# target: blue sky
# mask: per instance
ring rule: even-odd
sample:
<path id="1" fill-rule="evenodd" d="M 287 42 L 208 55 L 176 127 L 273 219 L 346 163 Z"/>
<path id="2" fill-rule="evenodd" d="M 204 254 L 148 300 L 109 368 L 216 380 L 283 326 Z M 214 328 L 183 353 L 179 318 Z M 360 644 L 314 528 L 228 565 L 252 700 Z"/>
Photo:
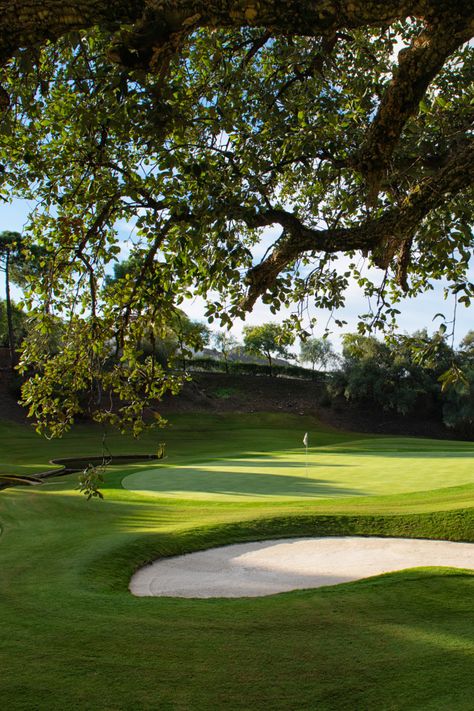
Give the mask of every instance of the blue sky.
<path id="1" fill-rule="evenodd" d="M 430 333 L 438 327 L 439 321 L 432 321 L 437 312 L 445 314 L 447 320 L 451 320 L 454 306 L 453 300 L 444 300 L 442 284 L 437 284 L 434 290 L 411 299 L 405 299 L 398 307 L 401 312 L 399 319 L 399 331 L 409 333 L 426 327 Z M 337 350 L 340 346 L 340 339 L 343 333 L 355 331 L 359 314 L 368 312 L 368 303 L 357 283 L 352 283 L 347 291 L 347 306 L 334 314 L 336 318 L 347 321 L 347 325 L 341 330 L 333 323 L 331 339 Z M 16 200 L 11 204 L 0 204 L 0 229 L 21 231 L 26 222 L 29 211 L 34 208 L 34 204 L 24 200 Z M 239 321 L 235 323 L 232 332 L 236 338 L 240 338 L 244 324 L 260 324 L 267 321 L 278 321 L 291 312 L 283 310 L 277 315 L 272 314 L 267 306 L 258 301 L 252 313 L 248 315 L 245 322 Z M 460 306 L 457 311 L 455 338 L 454 342 L 456 346 L 469 329 L 474 329 L 471 309 Z M 182 305 L 191 318 L 204 320 L 204 300 L 197 298 Z M 322 336 L 328 319 L 328 312 L 310 308 L 310 313 L 319 319 L 314 331 L 314 336 Z M 133 229 L 124 222 L 117 226 L 123 246 L 124 257 L 128 252 L 128 246 Z M 22 296 L 18 290 L 14 290 L 13 297 L 18 299 Z M 219 327 L 212 325 L 214 329 Z"/>

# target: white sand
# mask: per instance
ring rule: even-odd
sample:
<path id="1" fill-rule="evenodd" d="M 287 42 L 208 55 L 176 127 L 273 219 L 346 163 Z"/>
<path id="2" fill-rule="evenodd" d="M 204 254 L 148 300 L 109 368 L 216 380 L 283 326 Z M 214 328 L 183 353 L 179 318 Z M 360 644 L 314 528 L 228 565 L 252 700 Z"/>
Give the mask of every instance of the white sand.
<path id="1" fill-rule="evenodd" d="M 326 537 L 320 538 L 283 539 L 227 546 L 171 558 L 160 559 L 136 572 L 130 581 L 130 591 L 136 596 L 168 596 L 192 598 L 227 597 L 253 597 L 300 589 L 321 587 L 360 579 L 389 572 L 418 567 L 443 566 L 474 570 L 474 544 L 427 540 L 371 537 Z"/>

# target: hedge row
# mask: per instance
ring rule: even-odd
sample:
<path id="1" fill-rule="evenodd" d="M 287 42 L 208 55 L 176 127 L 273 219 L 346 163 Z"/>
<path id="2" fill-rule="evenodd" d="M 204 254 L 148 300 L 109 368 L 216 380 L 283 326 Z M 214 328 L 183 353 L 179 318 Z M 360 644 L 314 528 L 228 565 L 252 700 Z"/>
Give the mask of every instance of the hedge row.
<path id="1" fill-rule="evenodd" d="M 274 365 L 270 368 L 267 364 L 232 361 L 228 361 L 227 366 L 223 360 L 219 360 L 208 357 L 199 357 L 188 360 L 188 368 L 193 371 L 220 372 L 228 372 L 229 374 L 256 375 L 296 378 L 310 380 L 325 380 L 325 374 L 295 365 L 290 364 L 284 365 Z"/>

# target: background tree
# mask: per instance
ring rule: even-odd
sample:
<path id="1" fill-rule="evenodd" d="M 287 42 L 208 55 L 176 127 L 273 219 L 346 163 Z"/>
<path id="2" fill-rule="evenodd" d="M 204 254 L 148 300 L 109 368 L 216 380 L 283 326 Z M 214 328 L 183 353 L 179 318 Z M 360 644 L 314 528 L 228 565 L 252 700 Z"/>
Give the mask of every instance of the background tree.
<path id="1" fill-rule="evenodd" d="M 136 348 L 147 356 L 151 355 L 157 358 L 163 367 L 167 367 L 172 358 L 177 355 L 181 360 L 182 369 L 186 370 L 186 359 L 193 350 L 199 350 L 209 343 L 210 337 L 210 331 L 206 324 L 189 318 L 181 309 L 175 308 L 170 310 L 165 319 L 161 318 L 161 313 L 154 302 L 141 304 L 140 309 L 133 310 L 128 315 L 135 323 Z M 140 277 L 143 266 L 140 260 L 133 256 L 125 260 L 116 262 L 113 267 L 113 275 L 106 275 L 105 280 L 106 287 L 113 291 L 112 299 L 119 298 L 130 288 L 135 289 Z M 121 352 L 121 335 L 119 327 L 115 333 L 116 353 Z"/>
<path id="2" fill-rule="evenodd" d="M 289 351 L 289 346 L 292 342 L 292 338 L 282 326 L 276 323 L 266 323 L 259 326 L 246 326 L 243 331 L 244 339 L 244 348 L 250 354 L 258 355 L 267 359 L 269 366 L 271 375 L 273 374 L 272 367 L 274 357 L 278 357 L 286 358 L 291 357 Z"/>
<path id="3" fill-rule="evenodd" d="M 464 435 L 471 436 L 474 422 L 474 331 L 470 330 L 461 341 L 455 357 L 456 366 L 462 375 L 452 385 L 452 387 L 444 388 L 443 399 L 443 420 L 447 426 L 457 430 Z M 444 373 L 440 379 L 444 381 L 446 377 Z"/>
<path id="4" fill-rule="evenodd" d="M 183 312 L 176 311 L 172 324 L 172 331 L 176 338 L 177 344 L 176 354 L 181 360 L 183 371 L 185 371 L 187 363 L 186 359 L 195 351 L 201 350 L 205 346 L 209 344 L 210 338 L 210 331 L 206 324 L 196 320 L 189 319 Z"/>
<path id="5" fill-rule="evenodd" d="M 7 346 L 10 352 L 10 362 L 12 370 L 16 364 L 15 341 L 15 334 L 13 322 L 13 310 L 11 298 L 11 292 L 12 270 L 15 264 L 19 262 L 21 258 L 21 236 L 19 232 L 6 231 L 0 232 L 0 270 L 4 272 L 5 276 L 5 296 L 7 331 Z"/>
<path id="6" fill-rule="evenodd" d="M 239 345 L 238 341 L 230 332 L 221 330 L 213 334 L 212 339 L 215 346 L 224 359 L 226 373 L 229 373 L 228 361 L 230 353 Z"/>
<path id="7" fill-rule="evenodd" d="M 11 341 L 10 331 L 13 330 L 15 342 L 20 345 L 29 332 L 28 317 L 24 310 L 20 309 L 14 302 L 10 302 L 9 307 L 6 300 L 0 300 L 0 343 L 1 347 L 10 349 Z"/>
<path id="8" fill-rule="evenodd" d="M 0 269 L 5 275 L 5 299 L 7 330 L 7 341 L 5 345 L 9 348 L 11 368 L 13 369 L 17 361 L 16 349 L 25 335 L 24 324 L 26 319 L 22 320 L 18 313 L 19 309 L 13 304 L 11 297 L 11 283 L 22 288 L 27 287 L 30 279 L 38 276 L 42 268 L 40 262 L 46 255 L 45 250 L 35 245 L 28 244 L 19 232 L 9 231 L 1 231 L 0 236 Z"/>
<path id="9" fill-rule="evenodd" d="M 459 350 L 461 358 L 466 362 L 474 362 L 474 331 L 470 329 L 461 341 Z"/>
<path id="10" fill-rule="evenodd" d="M 464 381 L 459 381 L 452 387 L 447 389 L 444 395 L 443 412 L 443 421 L 449 427 L 469 437 L 472 437 L 472 430 L 474 423 L 474 370 L 471 363 L 463 369 Z"/>
<path id="11" fill-rule="evenodd" d="M 346 334 L 343 341 L 343 360 L 341 370 L 335 374 L 331 387 L 333 394 L 338 394 L 357 403 L 374 406 L 382 410 L 400 414 L 442 418 L 443 406 L 443 398 L 441 376 L 456 361 L 455 354 L 447 343 L 443 333 L 436 331 L 430 337 L 424 329 L 409 336 L 396 334 L 387 342 L 382 342 L 374 337 L 362 336 L 358 334 Z"/>
<path id="12" fill-rule="evenodd" d="M 314 372 L 316 365 L 323 370 L 329 365 L 338 360 L 331 343 L 328 339 L 320 338 L 309 338 L 301 342 L 300 349 L 300 360 L 304 363 L 310 363 Z"/>
<path id="13" fill-rule="evenodd" d="M 53 363 L 32 348 L 22 357 L 25 370 L 34 362 L 38 377 L 28 391 L 29 402 L 44 402 L 37 410 L 55 418 L 46 401 L 48 391 L 67 387 L 61 374 L 74 362 L 77 383 L 105 382 L 110 375 L 101 368 L 116 333 L 124 356 L 111 385 L 136 404 L 152 380 L 158 386 L 153 357 L 147 366 L 133 354 L 138 332 L 149 330 L 150 321 L 166 324 L 187 296 L 210 296 L 206 314 L 224 327 L 251 309 L 260 296 L 275 312 L 283 305 L 294 306 L 291 324 L 302 330 L 301 310 L 310 300 L 318 307 L 332 310 L 342 305 L 353 277 L 375 305 L 360 328 L 382 328 L 397 315 L 396 305 L 405 293 L 412 297 L 442 277 L 459 302 L 468 305 L 474 292 L 468 271 L 472 245 L 474 146 L 472 134 L 473 4 L 456 0 L 388 0 L 382 4 L 351 0 L 263 2 L 252 5 L 195 2 L 161 3 L 86 0 L 71 13 L 57 13 L 50 0 L 20 1 L 0 18 L 0 61 L 4 61 L 0 102 L 3 107 L 0 159 L 3 196 L 20 196 L 38 203 L 26 231 L 29 240 L 46 248 L 52 260 L 30 299 L 39 319 L 55 315 L 72 324 L 62 352 Z M 122 220 L 135 226 L 131 256 L 138 264 L 134 278 L 117 289 L 108 289 L 104 279 L 121 250 L 115 225 Z M 361 255 L 382 272 L 375 279 L 360 272 Z M 68 425 L 74 404 L 68 414 L 57 412 L 58 428 Z M 162 373 L 161 390 L 166 391 L 168 374 Z M 262 229 L 272 227 L 262 245 Z"/>

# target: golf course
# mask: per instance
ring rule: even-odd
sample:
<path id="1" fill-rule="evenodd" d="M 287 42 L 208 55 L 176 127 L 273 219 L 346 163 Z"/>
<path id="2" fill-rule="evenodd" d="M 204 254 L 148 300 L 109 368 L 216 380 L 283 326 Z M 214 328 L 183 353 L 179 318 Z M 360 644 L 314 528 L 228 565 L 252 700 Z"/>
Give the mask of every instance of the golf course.
<path id="1" fill-rule="evenodd" d="M 85 0 L 0 2 L 0 711 L 474 711 L 474 0 L 257 0 Z"/>
<path id="2" fill-rule="evenodd" d="M 474 542 L 474 443 L 345 432 L 325 426 L 312 417 L 267 413 L 210 415 L 201 413 L 174 415 L 167 430 L 151 432 L 136 440 L 108 432 L 105 446 L 113 455 L 156 452 L 161 441 L 166 443 L 166 459 L 108 467 L 101 490 L 105 498 L 87 500 L 77 489 L 77 474 L 48 478 L 39 486 L 12 487 L 0 491 L 0 661 L 0 697 L 4 709 L 198 710 L 217 709 L 419 710 L 472 709 L 474 638 L 474 572 L 465 569 L 421 567 L 347 583 L 260 597 L 193 599 L 134 597 L 129 590 L 130 578 L 140 567 L 157 559 L 232 544 L 299 537 L 370 536 Z M 60 441 L 41 440 L 27 425 L 3 423 L 0 427 L 1 445 L 0 472 L 32 475 L 51 468 L 50 459 L 103 453 L 104 431 L 97 426 L 78 425 Z M 308 453 L 302 443 L 308 432 Z"/>

